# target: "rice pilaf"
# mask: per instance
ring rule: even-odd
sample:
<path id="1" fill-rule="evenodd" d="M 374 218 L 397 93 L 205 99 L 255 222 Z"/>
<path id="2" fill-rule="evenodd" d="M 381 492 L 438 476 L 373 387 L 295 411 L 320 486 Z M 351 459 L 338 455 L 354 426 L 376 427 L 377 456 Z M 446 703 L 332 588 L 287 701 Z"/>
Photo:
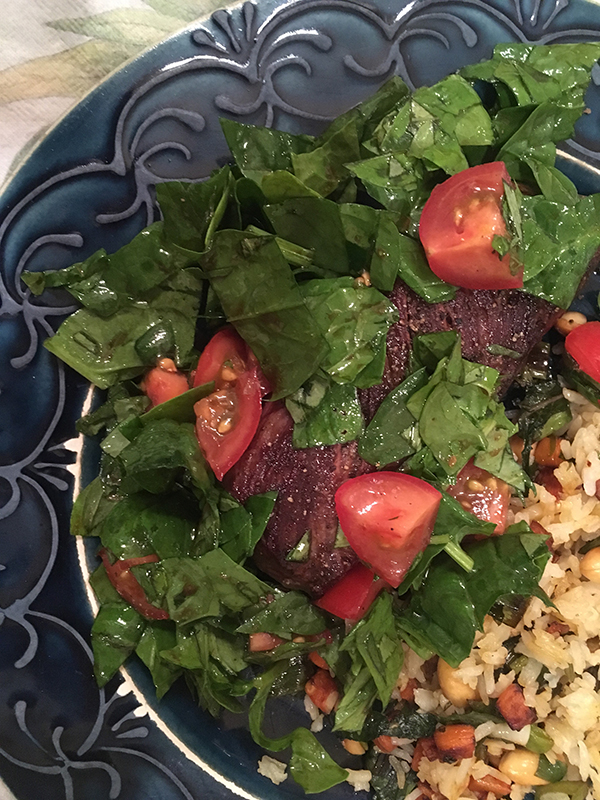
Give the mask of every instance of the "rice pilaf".
<path id="1" fill-rule="evenodd" d="M 586 562 L 598 560 L 597 579 L 590 580 L 582 574 L 580 549 L 600 536 L 600 438 L 600 410 L 574 391 L 563 390 L 572 407 L 573 419 L 560 445 L 564 459 L 553 473 L 561 487 L 556 496 L 543 486 L 536 484 L 537 494 L 530 493 L 523 508 L 521 504 L 514 505 L 511 514 L 515 522 L 524 521 L 548 532 L 553 557 L 547 565 L 540 585 L 556 606 L 548 609 L 538 597 L 531 600 L 518 625 L 512 628 L 487 616 L 483 631 L 477 635 L 471 654 L 452 675 L 467 688 L 467 696 L 488 705 L 515 681 L 522 688 L 525 704 L 536 711 L 537 723 L 554 742 L 545 755 L 550 762 L 563 761 L 569 765 L 563 781 L 591 781 L 586 800 L 600 797 L 600 695 L 597 690 L 597 669 L 600 663 L 600 548 Z M 487 722 L 476 727 L 477 756 L 447 763 L 422 757 L 416 771 L 422 784 L 407 797 L 413 800 L 426 797 L 455 799 L 480 797 L 491 800 L 498 795 L 473 791 L 476 779 L 489 776 L 510 785 L 510 800 L 522 800 L 534 787 L 513 782 L 502 768 L 502 757 L 527 745 L 531 730 L 529 725 L 516 732 L 507 725 Z M 420 709 L 440 715 L 463 713 L 469 704 L 454 706 L 442 691 L 436 670 L 406 647 L 404 664 L 395 695 L 397 700 L 412 684 L 415 702 Z M 393 755 L 407 774 L 413 754 L 413 743 L 399 741 Z M 551 799 L 566 798 L 557 791 Z M 485 752 L 485 762 L 476 757 Z M 587 576 L 596 577 L 588 567 Z"/>

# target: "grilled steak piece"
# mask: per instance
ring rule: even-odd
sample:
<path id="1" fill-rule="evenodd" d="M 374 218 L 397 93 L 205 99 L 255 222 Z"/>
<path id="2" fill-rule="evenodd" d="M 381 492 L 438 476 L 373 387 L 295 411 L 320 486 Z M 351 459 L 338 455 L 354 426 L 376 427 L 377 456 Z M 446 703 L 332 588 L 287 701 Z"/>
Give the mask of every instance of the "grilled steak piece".
<path id="1" fill-rule="evenodd" d="M 349 547 L 335 547 L 338 524 L 334 501 L 335 490 L 347 479 L 372 470 L 371 466 L 358 457 L 356 443 L 294 450 L 292 443 L 293 421 L 282 402 L 266 406 L 257 434 L 246 452 L 226 477 L 233 495 L 242 502 L 251 495 L 277 488 L 279 494 L 266 530 L 255 551 L 255 560 L 262 570 L 288 588 L 300 588 L 316 596 L 320 595 L 355 563 L 357 558 Z M 285 558 L 307 531 L 310 531 L 310 551 L 307 561 L 289 561 Z"/>
<path id="2" fill-rule="evenodd" d="M 558 308 L 543 300 L 518 290 L 478 291 L 459 289 L 454 300 L 445 303 L 429 304 L 418 296 L 400 280 L 389 297 L 399 310 L 399 321 L 390 328 L 387 340 L 387 360 L 381 384 L 360 392 L 361 403 L 366 419 L 370 420 L 385 396 L 403 380 L 407 370 L 412 338 L 419 334 L 452 330 L 458 330 L 462 338 L 462 353 L 465 358 L 497 369 L 502 376 L 499 394 L 503 395 L 520 371 L 531 350 L 541 339 L 562 312 Z M 520 357 L 494 354 L 488 348 L 495 345 L 519 353 Z"/>
<path id="3" fill-rule="evenodd" d="M 288 588 L 296 588 L 318 597 L 345 574 L 357 560 L 352 550 L 334 547 L 338 525 L 334 502 L 335 492 L 345 480 L 375 469 L 358 457 L 356 443 L 296 450 L 292 446 L 292 421 L 283 404 L 267 405 L 257 433 L 245 454 L 225 478 L 231 493 L 242 502 L 252 495 L 271 490 L 280 491 L 273 514 L 255 552 L 255 561 L 262 570 Z M 386 365 L 381 385 L 360 391 L 360 401 L 367 421 L 371 419 L 386 394 L 403 380 L 406 374 L 412 339 L 416 334 L 452 330 L 461 331 L 464 357 L 494 367 L 503 375 L 501 391 L 505 391 L 519 371 L 530 350 L 550 327 L 561 312 L 549 303 L 516 290 L 486 291 L 458 290 L 454 301 L 438 304 L 427 304 L 399 280 L 390 297 L 398 308 L 400 319 L 388 332 Z M 310 531 L 310 552 L 306 561 L 287 561 L 286 557 L 307 531 Z M 493 344 L 521 354 L 521 358 L 490 353 L 489 348 Z"/>

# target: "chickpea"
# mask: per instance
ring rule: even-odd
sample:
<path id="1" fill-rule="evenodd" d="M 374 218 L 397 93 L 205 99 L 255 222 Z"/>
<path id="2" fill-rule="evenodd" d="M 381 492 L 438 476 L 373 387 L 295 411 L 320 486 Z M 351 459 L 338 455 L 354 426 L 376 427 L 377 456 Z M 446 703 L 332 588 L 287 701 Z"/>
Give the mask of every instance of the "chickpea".
<path id="1" fill-rule="evenodd" d="M 600 584 L 600 547 L 596 547 L 588 551 L 583 557 L 580 563 L 580 570 L 583 576 L 589 580 Z"/>
<path id="2" fill-rule="evenodd" d="M 507 752 L 502 757 L 499 764 L 498 769 L 514 783 L 521 786 L 539 786 L 548 784 L 548 781 L 540 778 L 535 774 L 538 768 L 540 755 L 522 748 L 518 748 Z"/>
<path id="3" fill-rule="evenodd" d="M 441 690 L 447 699 L 457 708 L 462 708 L 466 706 L 468 702 L 479 699 L 479 694 L 477 689 L 471 687 L 465 683 L 456 676 L 457 669 L 453 668 L 440 658 L 438 661 L 437 674 Z"/>
<path id="4" fill-rule="evenodd" d="M 572 311 L 567 311 L 559 318 L 555 324 L 555 327 L 559 333 L 565 336 L 577 327 L 579 327 L 587 322 L 586 316 L 581 313 Z"/>
<path id="5" fill-rule="evenodd" d="M 363 755 L 366 751 L 366 746 L 362 742 L 354 740 L 348 739 L 343 739 L 342 744 L 346 751 L 353 755 Z"/>

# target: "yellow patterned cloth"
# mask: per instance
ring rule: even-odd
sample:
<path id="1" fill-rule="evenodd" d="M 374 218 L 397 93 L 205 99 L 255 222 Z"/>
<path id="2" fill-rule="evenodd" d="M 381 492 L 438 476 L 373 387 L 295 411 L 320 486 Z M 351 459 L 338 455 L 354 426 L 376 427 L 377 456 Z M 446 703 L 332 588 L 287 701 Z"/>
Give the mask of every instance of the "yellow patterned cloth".
<path id="1" fill-rule="evenodd" d="M 2 25 L 0 29 L 0 184 L 4 183 L 49 128 L 78 101 L 108 75 L 141 52 L 225 4 L 220 0 L 2 0 Z"/>

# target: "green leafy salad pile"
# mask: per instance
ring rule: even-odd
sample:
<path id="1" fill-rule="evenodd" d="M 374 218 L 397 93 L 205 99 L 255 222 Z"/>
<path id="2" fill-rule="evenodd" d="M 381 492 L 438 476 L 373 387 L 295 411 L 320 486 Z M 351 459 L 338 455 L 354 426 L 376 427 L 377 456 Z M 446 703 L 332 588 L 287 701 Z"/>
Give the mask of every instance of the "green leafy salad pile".
<path id="1" fill-rule="evenodd" d="M 234 161 L 202 183 L 165 183 L 155 189 L 162 217 L 113 255 L 102 251 L 67 269 L 24 274 L 23 279 L 33 293 L 64 286 L 81 304 L 45 346 L 107 394 L 105 402 L 78 423 L 81 433 L 102 436 L 100 473 L 77 498 L 72 517 L 73 534 L 100 538 L 104 560 L 90 578 L 100 606 L 92 631 L 96 677 L 104 685 L 133 652 L 146 664 L 161 697 L 181 675 L 208 712 L 249 710 L 249 728 L 255 741 L 271 752 L 291 748 L 289 773 L 308 792 L 321 792 L 346 779 L 347 773 L 306 727 L 274 739 L 263 732 L 264 706 L 272 696 L 300 694 L 314 669 L 307 654 L 315 650 L 327 661 L 342 696 L 330 723 L 340 737 L 368 741 L 381 734 L 413 738 L 430 735 L 438 720 L 407 702 L 389 706 L 407 642 L 424 658 L 436 653 L 455 666 L 467 656 L 485 615 L 518 597 L 542 596 L 537 584 L 549 555 L 545 540 L 522 523 L 493 538 L 494 525 L 477 519 L 444 493 L 430 545 L 415 561 L 398 591 L 381 593 L 364 618 L 347 632 L 343 621 L 316 608 L 302 592 L 282 590 L 257 572 L 251 557 L 277 499 L 272 491 L 238 504 L 214 478 L 196 442 L 193 405 L 214 387 L 201 385 L 151 410 L 138 381 L 162 357 L 171 357 L 182 371 L 195 368 L 200 346 L 227 320 L 253 350 L 272 388 L 271 399 L 284 399 L 294 420 L 293 445 L 300 448 L 358 440 L 360 455 L 373 466 L 401 462 L 403 469 L 444 489 L 470 459 L 523 494 L 531 482 L 511 455 L 508 439 L 517 429 L 495 396 L 500 377 L 496 370 L 462 359 L 458 333 L 432 334 L 415 339 L 409 377 L 387 397 L 367 427 L 356 390 L 379 384 L 384 370 L 386 335 L 399 313 L 387 296 L 398 277 L 430 304 L 450 300 L 457 291 L 431 272 L 417 235 L 420 212 L 433 187 L 452 174 L 485 161 L 504 160 L 512 179 L 530 190 L 507 193 L 505 212 L 510 238 L 496 243 L 498 251 L 514 253 L 524 267 L 524 290 L 566 309 L 600 241 L 600 196 L 580 197 L 572 183 L 555 168 L 556 143 L 568 137 L 582 111 L 591 68 L 600 55 L 600 44 L 535 46 L 498 45 L 492 58 L 413 92 L 393 77 L 374 96 L 334 121 L 319 138 L 221 121 Z M 555 382 L 530 390 L 523 431 L 530 441 L 555 431 L 569 417 Z M 140 613 L 117 592 L 106 566 L 131 559 L 128 568 L 158 614 Z M 382 800 L 400 800 L 417 784 L 412 772 L 402 790 L 391 778 L 388 760 L 369 750 L 374 795 Z M 267 631 L 284 641 L 269 652 L 249 653 L 248 636 Z M 464 544 L 467 533 L 481 536 Z"/>

